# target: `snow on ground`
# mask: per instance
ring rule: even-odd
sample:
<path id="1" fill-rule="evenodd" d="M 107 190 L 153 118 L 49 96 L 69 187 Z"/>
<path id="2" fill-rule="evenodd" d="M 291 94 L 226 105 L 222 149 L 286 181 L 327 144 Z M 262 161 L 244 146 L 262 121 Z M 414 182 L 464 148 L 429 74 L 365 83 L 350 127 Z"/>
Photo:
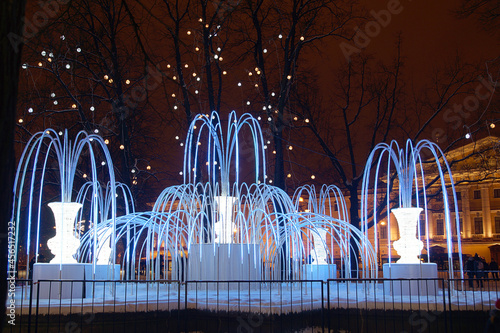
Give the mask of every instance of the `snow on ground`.
<path id="1" fill-rule="evenodd" d="M 55 314 L 115 312 L 168 311 L 187 308 L 192 309 L 228 312 L 249 312 L 269 314 L 283 314 L 321 309 L 350 308 L 348 309 L 417 310 L 442 311 L 444 307 L 453 310 L 487 311 L 493 307 L 495 302 L 500 296 L 500 291 L 495 284 L 486 289 L 464 290 L 465 284 L 457 283 L 449 288 L 436 287 L 429 294 L 411 296 L 391 294 L 391 288 L 385 283 L 351 282 L 330 282 L 328 286 L 319 282 L 297 282 L 293 283 L 279 282 L 268 283 L 252 282 L 231 283 L 229 287 L 227 283 L 193 283 L 183 284 L 159 282 L 147 283 L 119 282 L 96 282 L 93 288 L 86 287 L 87 298 L 61 299 L 36 299 L 36 290 L 34 289 L 31 305 L 32 311 L 38 311 L 38 314 Z M 22 308 L 22 313 L 28 313 L 30 305 L 30 286 L 16 288 L 16 308 Z"/>

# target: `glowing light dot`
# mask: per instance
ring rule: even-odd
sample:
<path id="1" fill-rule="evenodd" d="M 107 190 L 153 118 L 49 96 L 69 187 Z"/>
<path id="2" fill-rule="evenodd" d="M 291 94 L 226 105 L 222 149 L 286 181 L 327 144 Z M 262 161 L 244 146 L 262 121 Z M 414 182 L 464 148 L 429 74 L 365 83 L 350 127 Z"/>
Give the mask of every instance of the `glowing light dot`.
<path id="1" fill-rule="evenodd" d="M 83 178 L 87 178 L 87 174 L 84 173 L 82 176 Z"/>
<path id="2" fill-rule="evenodd" d="M 281 39 L 283 37 L 282 34 L 279 34 L 278 37 L 279 38 Z"/>
<path id="3" fill-rule="evenodd" d="M 23 123 L 23 119 L 21 117 L 18 121 L 19 123 Z"/>
<path id="4" fill-rule="evenodd" d="M 178 140 L 179 140 L 179 136 L 176 136 L 175 139 Z"/>
<path id="5" fill-rule="evenodd" d="M 298 120 L 298 117 L 294 116 L 296 117 L 292 118 L 296 121 Z"/>
<path id="6" fill-rule="evenodd" d="M 315 179 L 315 175 L 311 175 L 311 179 L 315 180 L 313 179 Z"/>
<path id="7" fill-rule="evenodd" d="M 188 30 L 187 33 L 187 35 L 191 35 L 191 31 Z"/>
<path id="8" fill-rule="evenodd" d="M 56 99 L 53 103 L 54 105 L 58 105 L 58 101 Z"/>
<path id="9" fill-rule="evenodd" d="M 272 184 L 274 182 L 271 180 L 269 180 L 269 183 Z"/>
<path id="10" fill-rule="evenodd" d="M 305 121 L 307 123 L 309 123 L 310 122 L 308 118 L 306 118 Z"/>
<path id="11" fill-rule="evenodd" d="M 109 76 L 108 75 L 104 75 L 103 79 L 104 77 L 104 80 L 108 80 L 109 78 Z"/>
<path id="12" fill-rule="evenodd" d="M 202 79 L 199 77 L 198 76 L 196 80 L 199 81 Z"/>
<path id="13" fill-rule="evenodd" d="M 167 68 L 171 68 L 171 65 L 169 64 L 167 64 Z"/>
<path id="14" fill-rule="evenodd" d="M 52 59 L 50 58 L 47 59 L 48 62 L 52 62 Z"/>
<path id="15" fill-rule="evenodd" d="M 248 76 L 252 76 L 253 74 L 254 73 L 250 72 L 249 71 Z"/>
<path id="16" fill-rule="evenodd" d="M 198 75 L 196 73 L 192 73 L 192 76 L 195 77 Z"/>
<path id="17" fill-rule="evenodd" d="M 137 171 L 134 169 L 135 168 L 131 169 L 131 173 L 135 173 Z"/>
<path id="18" fill-rule="evenodd" d="M 260 115 L 259 117 L 258 115 L 257 120 L 259 120 L 260 122 L 261 118 Z"/>
<path id="19" fill-rule="evenodd" d="M 181 147 L 184 146 L 184 143 L 181 142 L 180 145 Z"/>
<path id="20" fill-rule="evenodd" d="M 201 146 L 201 142 L 196 143 L 199 145 L 197 146 Z"/>
<path id="21" fill-rule="evenodd" d="M 176 94 L 174 93 L 171 95 L 174 99 L 176 96 Z"/>
<path id="22" fill-rule="evenodd" d="M 58 134 L 61 136 L 63 135 L 63 132 L 61 131 L 60 130 Z"/>
<path id="23" fill-rule="evenodd" d="M 292 76 L 290 75 L 288 75 L 287 78 L 289 80 L 291 80 Z"/>
<path id="24" fill-rule="evenodd" d="M 79 53 L 81 52 L 81 48 L 79 47 L 75 50 Z"/>
<path id="25" fill-rule="evenodd" d="M 51 93 L 50 97 L 51 96 L 53 98 L 57 95 L 55 93 Z"/>
<path id="26" fill-rule="evenodd" d="M 288 175 L 287 173 L 287 178 L 291 178 L 292 175 L 289 173 Z"/>
<path id="27" fill-rule="evenodd" d="M 137 185 L 137 181 L 135 180 L 133 180 L 132 184 L 135 185 Z"/>
<path id="28" fill-rule="evenodd" d="M 102 166 L 106 165 L 106 163 L 107 162 L 103 161 L 101 163 Z"/>
<path id="29" fill-rule="evenodd" d="M 274 98 L 275 94 L 274 91 L 273 93 L 272 91 L 271 96 L 273 96 Z"/>
<path id="30" fill-rule="evenodd" d="M 256 83 L 254 86 L 257 88 L 260 86 Z"/>
<path id="31" fill-rule="evenodd" d="M 190 66 L 187 64 L 185 64 L 184 67 L 187 68 Z"/>
<path id="32" fill-rule="evenodd" d="M 109 140 L 107 139 L 105 139 L 104 142 L 107 146 L 109 144 Z"/>
<path id="33" fill-rule="evenodd" d="M 72 104 L 71 108 L 72 106 L 72 109 L 76 109 L 77 105 L 76 107 L 76 104 Z"/>
<path id="34" fill-rule="evenodd" d="M 214 59 L 218 59 L 219 57 L 216 53 L 214 56 Z"/>
<path id="35" fill-rule="evenodd" d="M 301 36 L 300 39 L 302 41 L 304 41 L 305 37 L 304 39 L 304 36 Z"/>
<path id="36" fill-rule="evenodd" d="M 198 20 L 201 24 L 203 22 L 202 18 L 199 18 Z"/>
<path id="37" fill-rule="evenodd" d="M 54 57 L 53 53 L 51 51 L 49 54 L 49 57 Z"/>
<path id="38" fill-rule="evenodd" d="M 265 145 L 262 147 L 266 150 L 268 148 L 267 145 Z"/>
<path id="39" fill-rule="evenodd" d="M 246 104 L 249 105 L 251 104 L 250 101 L 247 101 Z"/>
<path id="40" fill-rule="evenodd" d="M 465 136 L 466 139 L 470 139 L 471 136 L 470 133 L 467 133 Z"/>
<path id="41" fill-rule="evenodd" d="M 146 168 L 147 170 L 151 170 L 151 166 L 149 164 Z"/>
<path id="42" fill-rule="evenodd" d="M 128 86 L 131 82 L 128 78 L 125 82 Z"/>
<path id="43" fill-rule="evenodd" d="M 178 79 L 176 78 L 178 77 L 174 76 L 172 78 L 174 81 Z"/>
<path id="44" fill-rule="evenodd" d="M 197 129 L 197 128 L 196 124 L 194 127 L 193 125 L 193 129 Z"/>
<path id="45" fill-rule="evenodd" d="M 223 71 L 222 73 L 223 75 L 227 75 L 227 71 Z"/>
<path id="46" fill-rule="evenodd" d="M 123 144 L 119 146 L 120 151 L 121 150 L 125 150 L 123 149 L 125 148 Z"/>
<path id="47" fill-rule="evenodd" d="M 238 82 L 237 86 L 238 85 L 240 88 L 242 86 L 241 82 Z"/>
<path id="48" fill-rule="evenodd" d="M 71 68 L 70 64 L 66 64 L 66 69 L 70 69 Z"/>
<path id="49" fill-rule="evenodd" d="M 28 66 L 25 62 L 22 66 L 23 69 L 27 69 L 28 67 Z"/>
<path id="50" fill-rule="evenodd" d="M 270 144 L 271 144 L 271 142 L 269 140 L 265 143 Z"/>
<path id="51" fill-rule="evenodd" d="M 178 108 L 178 106 L 176 105 L 172 108 L 175 110 L 179 109 Z"/>
<path id="52" fill-rule="evenodd" d="M 28 110 L 29 113 L 33 113 L 34 109 L 33 111 L 33 108 L 30 107 Z"/>
<path id="53" fill-rule="evenodd" d="M 494 129 L 496 126 L 494 123 L 491 123 L 490 126 L 490 128 Z"/>
<path id="54" fill-rule="evenodd" d="M 113 83 L 113 79 L 109 79 L 108 81 L 110 84 Z"/>
<path id="55" fill-rule="evenodd" d="M 44 66 L 43 65 L 42 62 L 39 62 L 38 65 L 40 67 Z"/>
<path id="56" fill-rule="evenodd" d="M 219 57 L 219 61 L 223 61 L 223 57 Z"/>
<path id="57" fill-rule="evenodd" d="M 268 120 L 269 122 L 272 121 L 272 117 L 268 117 Z"/>
<path id="58" fill-rule="evenodd" d="M 198 94 L 200 92 L 197 90 L 195 90 L 195 94 Z"/>
<path id="59" fill-rule="evenodd" d="M 206 23 L 205 28 L 209 28 L 209 24 L 207 24 Z"/>
<path id="60" fill-rule="evenodd" d="M 95 134 L 98 134 L 99 132 L 98 128 L 97 130 L 96 128 L 94 131 Z"/>
<path id="61" fill-rule="evenodd" d="M 199 52 L 198 51 L 200 50 L 199 47 L 195 47 L 195 51 Z"/>
<path id="62" fill-rule="evenodd" d="M 273 150 L 273 154 L 276 154 L 276 152 L 277 151 Z"/>
<path id="63" fill-rule="evenodd" d="M 41 54 L 44 58 L 46 55 L 46 51 L 42 51 Z"/>
<path id="64" fill-rule="evenodd" d="M 293 146 L 289 146 L 288 150 L 289 148 L 289 150 L 293 150 Z"/>
<path id="65" fill-rule="evenodd" d="M 95 107 L 93 106 L 91 106 L 90 109 L 90 111 L 95 111 Z"/>

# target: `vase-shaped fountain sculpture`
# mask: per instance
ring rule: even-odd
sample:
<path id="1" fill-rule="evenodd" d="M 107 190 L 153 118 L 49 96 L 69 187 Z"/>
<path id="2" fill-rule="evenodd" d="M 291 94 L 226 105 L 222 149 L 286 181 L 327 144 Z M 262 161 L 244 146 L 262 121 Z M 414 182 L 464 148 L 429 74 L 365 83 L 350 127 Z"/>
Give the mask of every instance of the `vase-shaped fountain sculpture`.
<path id="1" fill-rule="evenodd" d="M 321 280 L 325 281 L 329 279 L 333 279 L 337 278 L 336 273 L 336 264 L 330 264 L 328 260 L 328 255 L 326 245 L 328 232 L 326 228 L 322 227 L 318 227 L 315 231 L 312 232 L 314 247 L 312 252 L 310 256 L 310 262 L 304 265 L 304 278 L 308 280 Z"/>
<path id="2" fill-rule="evenodd" d="M 420 255 L 423 248 L 423 242 L 416 238 L 417 224 L 419 216 L 423 208 L 413 207 L 409 207 L 407 208 L 401 208 L 393 209 L 392 211 L 397 221 L 399 227 L 400 239 L 393 243 L 394 248 L 400 256 L 400 259 L 396 263 L 420 263 L 419 255 Z"/>
<path id="3" fill-rule="evenodd" d="M 219 217 L 219 221 L 214 224 L 215 234 L 215 242 L 220 244 L 224 244 L 233 243 L 233 237 L 235 226 L 234 221 L 233 208 L 234 204 L 237 200 L 237 197 L 227 196 L 215 196 L 215 203 L 216 201 Z"/>
<path id="4" fill-rule="evenodd" d="M 74 226 L 75 220 L 78 212 L 82 206 L 80 203 L 70 202 L 54 202 L 49 204 L 54 216 L 55 222 L 56 235 L 52 238 L 48 240 L 47 244 L 49 248 L 54 256 L 50 263 L 60 264 L 77 263 L 77 261 L 74 256 L 80 244 L 79 239 L 75 237 Z"/>

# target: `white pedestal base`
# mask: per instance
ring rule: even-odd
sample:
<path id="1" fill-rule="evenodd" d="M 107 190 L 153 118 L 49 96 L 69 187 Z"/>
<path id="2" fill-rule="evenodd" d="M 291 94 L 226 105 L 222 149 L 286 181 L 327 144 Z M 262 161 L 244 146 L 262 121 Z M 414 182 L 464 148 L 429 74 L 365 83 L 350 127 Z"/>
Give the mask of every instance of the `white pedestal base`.
<path id="1" fill-rule="evenodd" d="M 192 244 L 190 250 L 188 261 L 187 280 L 196 281 L 223 281 L 246 280 L 261 280 L 261 267 L 259 249 L 258 244 L 215 244 L 215 249 L 213 244 Z"/>
<path id="2" fill-rule="evenodd" d="M 302 274 L 304 280 L 321 280 L 325 281 L 329 279 L 336 279 L 337 275 L 336 264 L 314 265 L 316 264 L 304 264 Z"/>
<path id="3" fill-rule="evenodd" d="M 438 282 L 434 280 L 424 280 L 416 281 L 412 279 L 437 279 L 437 264 L 433 263 L 405 264 L 394 263 L 392 264 L 383 264 L 383 276 L 387 279 L 406 279 L 404 280 L 400 280 L 384 282 L 384 286 L 385 290 L 393 295 L 436 295 L 438 291 Z"/>
<path id="4" fill-rule="evenodd" d="M 63 282 L 56 281 L 48 282 L 40 282 L 38 298 L 43 299 L 74 299 L 90 297 L 93 289 L 92 282 L 83 282 L 82 280 L 113 280 L 111 265 L 96 265 L 96 273 L 93 277 L 92 270 L 92 264 L 81 263 L 71 264 L 65 264 L 35 263 L 33 266 L 33 282 L 35 283 L 41 280 L 63 280 Z M 115 280 L 119 280 L 120 276 L 120 267 L 117 263 L 115 266 Z M 38 284 L 34 284 L 34 296 L 37 292 Z M 71 280 L 81 280 L 76 282 L 71 282 Z"/>

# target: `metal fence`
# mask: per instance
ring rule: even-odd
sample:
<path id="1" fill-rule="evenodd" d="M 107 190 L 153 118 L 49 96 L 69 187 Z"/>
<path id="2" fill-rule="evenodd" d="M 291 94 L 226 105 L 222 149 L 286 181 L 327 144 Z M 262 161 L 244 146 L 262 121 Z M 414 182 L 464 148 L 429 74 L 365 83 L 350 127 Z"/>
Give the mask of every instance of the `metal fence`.
<path id="1" fill-rule="evenodd" d="M 44 280 L 34 284 L 29 280 L 18 280 L 15 295 L 15 325 L 6 323 L 3 329 L 7 332 L 173 332 L 461 332 L 482 331 L 495 302 L 500 296 L 500 281 L 493 279 L 412 279 L 337 279 L 324 282 L 319 280 L 289 281 L 228 281 L 224 282 L 204 281 L 134 281 Z"/>

